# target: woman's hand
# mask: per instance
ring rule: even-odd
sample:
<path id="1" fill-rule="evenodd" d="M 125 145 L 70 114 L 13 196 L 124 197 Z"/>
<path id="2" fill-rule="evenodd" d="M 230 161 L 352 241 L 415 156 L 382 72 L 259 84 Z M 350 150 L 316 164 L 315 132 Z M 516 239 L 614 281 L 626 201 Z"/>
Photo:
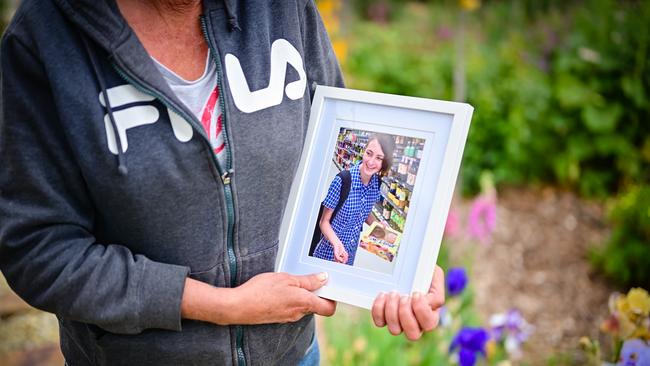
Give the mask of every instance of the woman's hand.
<path id="1" fill-rule="evenodd" d="M 285 273 L 261 273 L 236 288 L 219 288 L 188 278 L 186 282 L 185 289 L 181 305 L 181 313 L 184 318 L 206 321 L 221 325 L 240 324 L 261 324 L 294 322 L 299 320 L 306 315 L 313 313 L 325 316 L 332 316 L 336 309 L 336 302 L 319 297 L 311 292 L 318 289 L 327 282 L 327 274 L 323 273 L 299 276 Z"/>
<path id="2" fill-rule="evenodd" d="M 334 252 L 334 260 L 339 263 L 343 263 L 343 264 L 347 263 L 349 255 L 345 248 L 342 244 L 336 244 L 332 243 Z"/>
<path id="3" fill-rule="evenodd" d="M 397 293 L 385 294 L 380 294 L 375 300 L 372 309 L 372 315 L 375 325 L 379 327 L 387 326 L 390 333 L 394 335 L 400 335 L 403 331 L 408 339 L 414 341 L 419 339 L 423 333 L 433 330 L 438 324 L 439 320 L 439 309 L 444 303 L 445 294 L 444 277 L 444 271 L 437 265 L 434 274 L 430 288 L 427 294 L 414 293 L 412 296 L 404 296 L 400 297 Z"/>

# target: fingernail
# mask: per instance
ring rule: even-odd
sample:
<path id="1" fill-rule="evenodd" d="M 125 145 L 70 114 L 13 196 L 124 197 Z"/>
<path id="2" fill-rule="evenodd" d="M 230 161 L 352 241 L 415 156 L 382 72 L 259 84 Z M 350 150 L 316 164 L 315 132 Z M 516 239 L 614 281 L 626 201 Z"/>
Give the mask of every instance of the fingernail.
<path id="1" fill-rule="evenodd" d="M 328 275 L 326 272 L 322 272 L 317 275 L 317 277 L 318 279 L 323 282 L 327 280 L 328 276 Z"/>
<path id="2" fill-rule="evenodd" d="M 397 292 L 391 292 L 391 295 L 390 293 L 391 298 L 397 298 L 399 296 Z"/>
<path id="3" fill-rule="evenodd" d="M 413 299 L 415 300 L 419 300 L 421 296 L 422 295 L 418 292 L 415 292 L 413 295 Z"/>
<path id="4" fill-rule="evenodd" d="M 379 299 L 383 299 L 386 295 L 384 292 L 380 292 L 378 296 Z"/>
<path id="5" fill-rule="evenodd" d="M 403 306 L 404 305 L 408 302 L 408 297 L 406 296 L 402 296 L 400 300 L 400 302 Z"/>

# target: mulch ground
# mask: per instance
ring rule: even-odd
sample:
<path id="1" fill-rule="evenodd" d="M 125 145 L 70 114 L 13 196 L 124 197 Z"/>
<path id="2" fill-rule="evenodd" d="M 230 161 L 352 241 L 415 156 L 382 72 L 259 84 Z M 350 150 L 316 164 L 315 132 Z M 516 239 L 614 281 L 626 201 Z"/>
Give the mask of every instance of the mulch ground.
<path id="1" fill-rule="evenodd" d="M 578 344 L 580 337 L 587 336 L 607 344 L 607 338 L 599 333 L 599 325 L 608 314 L 607 301 L 614 288 L 593 272 L 587 257 L 590 248 L 601 243 L 609 231 L 603 220 L 603 205 L 583 201 L 573 194 L 550 189 L 534 190 L 507 189 L 499 195 L 497 209 L 497 225 L 490 244 L 485 246 L 465 240 L 454 242 L 451 248 L 452 262 L 462 263 L 461 256 L 474 255 L 474 262 L 470 278 L 476 292 L 476 309 L 486 321 L 492 314 L 506 311 L 511 308 L 519 309 L 535 330 L 525 347 L 523 360 L 528 364 L 538 365 L 546 364 L 552 359 L 558 364 L 584 364 L 584 359 Z M 467 212 L 469 203 L 465 201 L 459 205 L 461 211 Z"/>

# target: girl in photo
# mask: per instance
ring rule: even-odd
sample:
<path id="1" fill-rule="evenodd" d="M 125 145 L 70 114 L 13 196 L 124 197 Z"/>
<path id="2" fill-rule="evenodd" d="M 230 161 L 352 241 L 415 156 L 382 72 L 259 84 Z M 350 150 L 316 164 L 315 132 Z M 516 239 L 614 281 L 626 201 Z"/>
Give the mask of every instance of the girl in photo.
<path id="1" fill-rule="evenodd" d="M 350 191 L 345 202 L 333 220 L 332 215 L 340 196 L 342 179 L 337 175 L 330 185 L 327 195 L 323 203 L 323 212 L 318 224 L 322 233 L 322 237 L 315 250 L 313 256 L 322 259 L 346 264 L 353 265 L 364 221 L 369 224 L 376 220 L 371 215 L 372 208 L 380 196 L 380 178 L 390 171 L 395 143 L 391 136 L 379 134 L 372 137 L 367 144 L 360 163 L 350 168 L 351 182 Z"/>

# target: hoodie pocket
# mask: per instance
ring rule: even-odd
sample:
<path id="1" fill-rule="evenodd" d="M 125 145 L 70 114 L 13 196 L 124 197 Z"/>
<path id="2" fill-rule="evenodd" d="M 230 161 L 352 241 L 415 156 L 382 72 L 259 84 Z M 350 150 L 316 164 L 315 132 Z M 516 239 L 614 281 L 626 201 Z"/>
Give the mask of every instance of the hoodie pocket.
<path id="1" fill-rule="evenodd" d="M 191 365 L 232 364 L 231 354 L 230 335 L 228 327 L 222 327 L 196 321 L 183 321 L 181 332 L 152 329 L 146 330 L 136 335 L 123 335 L 106 332 L 97 339 L 97 357 L 99 365 L 155 365 L 159 366 L 172 365 Z"/>
<path id="2" fill-rule="evenodd" d="M 240 283 L 244 283 L 256 275 L 262 273 L 274 271 L 275 261 L 278 249 L 278 242 L 276 241 L 269 246 L 259 251 L 247 255 L 240 258 L 240 264 L 241 272 Z"/>

